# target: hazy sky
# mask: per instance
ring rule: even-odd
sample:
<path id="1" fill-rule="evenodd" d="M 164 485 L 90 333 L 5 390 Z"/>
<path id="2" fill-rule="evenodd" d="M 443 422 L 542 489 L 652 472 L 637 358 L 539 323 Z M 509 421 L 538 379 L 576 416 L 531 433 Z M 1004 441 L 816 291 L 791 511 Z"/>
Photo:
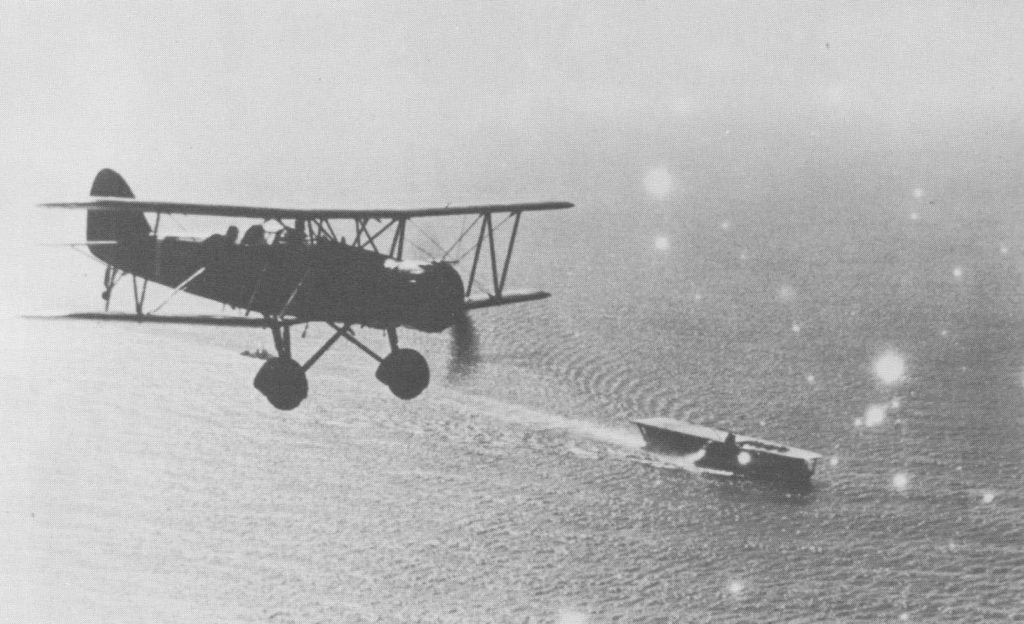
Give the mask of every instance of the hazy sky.
<path id="1" fill-rule="evenodd" d="M 99 167 L 118 167 L 140 194 L 150 197 L 300 205 L 384 200 L 435 201 L 534 189 L 539 196 L 570 193 L 585 172 L 620 157 L 640 174 L 658 162 L 686 157 L 672 146 L 691 140 L 717 141 L 725 132 L 748 125 L 817 140 L 834 131 L 933 136 L 999 120 L 1017 126 L 1024 94 L 1024 9 L 1011 2 L 802 3 L 699 2 L 467 3 L 22 2 L 6 0 L 0 3 L 0 153 L 2 196 L 35 199 L 82 195 Z"/>
<path id="2" fill-rule="evenodd" d="M 208 2 L 36 2 L 0 0 L 0 205 L 8 231 L 8 261 L 0 269 L 0 307 L 24 310 L 26 298 L 57 292 L 55 307 L 74 309 L 95 305 L 99 266 L 69 251 L 36 244 L 83 239 L 84 214 L 33 208 L 40 201 L 83 198 L 99 168 L 115 167 L 142 198 L 292 207 L 406 206 L 548 199 L 574 200 L 581 208 L 563 217 L 580 220 L 567 233 L 616 213 L 649 227 L 652 241 L 695 220 L 746 219 L 750 226 L 776 232 L 756 220 L 788 210 L 786 219 L 828 218 L 863 205 L 908 212 L 905 203 L 940 198 L 937 209 L 966 212 L 988 205 L 1014 215 L 1024 192 L 1018 165 L 1024 155 L 1024 8 L 1015 2 L 789 3 L 715 2 L 334 3 Z"/>

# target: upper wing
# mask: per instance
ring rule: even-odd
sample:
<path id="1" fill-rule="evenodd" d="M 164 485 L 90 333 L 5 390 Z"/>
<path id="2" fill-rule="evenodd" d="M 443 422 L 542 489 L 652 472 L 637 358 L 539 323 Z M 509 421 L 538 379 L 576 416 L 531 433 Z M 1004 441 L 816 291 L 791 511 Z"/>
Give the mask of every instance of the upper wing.
<path id="1" fill-rule="evenodd" d="M 567 202 L 544 202 L 466 206 L 452 206 L 429 208 L 401 209 L 335 209 L 331 210 L 274 208 L 226 205 L 144 201 L 131 199 L 100 198 L 92 200 L 76 202 L 56 202 L 39 204 L 44 207 L 73 208 L 122 212 L 174 214 L 269 219 L 395 219 L 419 217 L 539 211 L 571 208 L 574 204 Z"/>

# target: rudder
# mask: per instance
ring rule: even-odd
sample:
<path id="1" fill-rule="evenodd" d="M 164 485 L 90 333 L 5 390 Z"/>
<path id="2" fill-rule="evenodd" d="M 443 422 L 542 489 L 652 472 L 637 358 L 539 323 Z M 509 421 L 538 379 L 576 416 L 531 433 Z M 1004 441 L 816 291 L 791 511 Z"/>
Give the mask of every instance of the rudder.
<path id="1" fill-rule="evenodd" d="M 151 229 L 144 215 L 138 212 L 122 212 L 114 210 L 89 210 L 87 217 L 87 241 L 109 241 L 126 242 L 147 237 L 151 234 Z M 129 199 L 133 199 L 134 195 L 125 180 L 116 172 L 110 169 L 102 169 L 95 178 L 90 192 L 90 196 Z"/>

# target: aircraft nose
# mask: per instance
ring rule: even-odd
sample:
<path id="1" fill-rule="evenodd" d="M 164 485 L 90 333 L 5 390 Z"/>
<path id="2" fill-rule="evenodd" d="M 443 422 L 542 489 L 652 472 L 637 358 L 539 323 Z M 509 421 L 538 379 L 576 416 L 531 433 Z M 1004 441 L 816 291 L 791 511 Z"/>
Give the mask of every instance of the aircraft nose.
<path id="1" fill-rule="evenodd" d="M 463 310 L 464 300 L 464 287 L 460 275 L 449 263 L 436 262 L 424 267 L 424 274 L 417 280 L 419 305 L 411 311 L 415 317 L 409 325 L 415 328 L 428 332 L 439 332 L 453 325 Z"/>

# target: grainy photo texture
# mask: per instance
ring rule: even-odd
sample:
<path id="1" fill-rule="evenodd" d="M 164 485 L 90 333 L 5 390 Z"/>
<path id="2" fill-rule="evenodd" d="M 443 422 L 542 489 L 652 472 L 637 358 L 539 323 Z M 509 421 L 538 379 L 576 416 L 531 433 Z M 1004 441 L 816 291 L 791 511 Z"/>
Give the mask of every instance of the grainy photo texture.
<path id="1" fill-rule="evenodd" d="M 0 213 L 4 229 L 0 289 L 0 620 L 14 622 L 315 623 L 1024 622 L 1024 36 L 1024 9 L 1010 2 L 413 2 L 165 2 L 0 0 Z"/>

